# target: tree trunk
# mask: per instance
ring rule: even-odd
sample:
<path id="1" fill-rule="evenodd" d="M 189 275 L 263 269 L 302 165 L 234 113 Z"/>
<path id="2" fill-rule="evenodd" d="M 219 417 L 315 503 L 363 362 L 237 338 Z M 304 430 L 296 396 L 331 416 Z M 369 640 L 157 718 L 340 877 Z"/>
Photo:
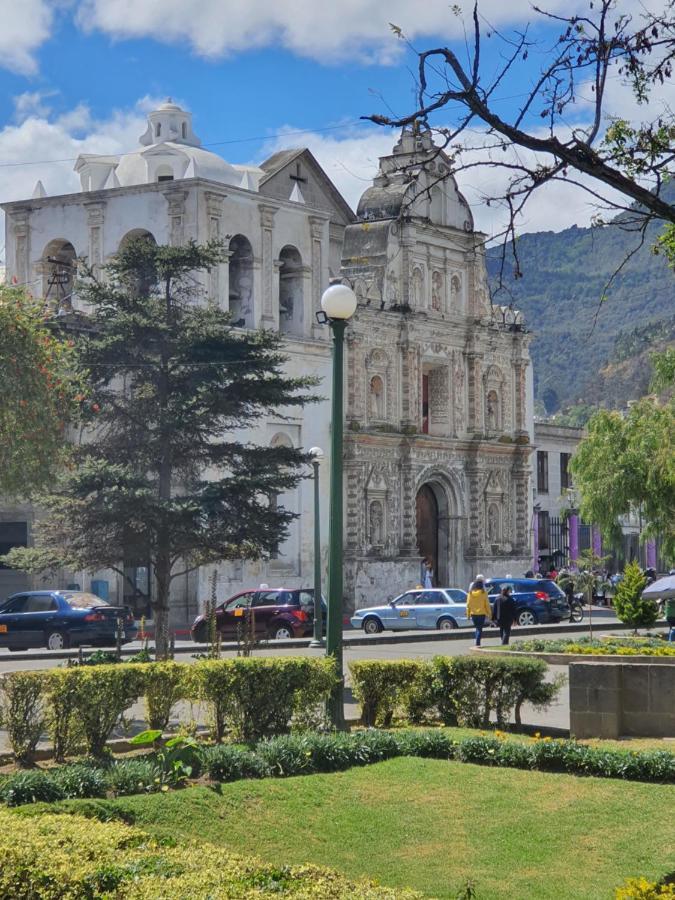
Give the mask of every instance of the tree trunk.
<path id="1" fill-rule="evenodd" d="M 170 606 L 170 587 L 171 579 L 170 572 L 171 566 L 169 558 L 160 550 L 155 565 L 155 574 L 156 588 L 154 601 L 152 605 L 155 625 L 155 651 L 157 660 L 166 660 L 170 658 L 171 643 L 169 622 Z"/>

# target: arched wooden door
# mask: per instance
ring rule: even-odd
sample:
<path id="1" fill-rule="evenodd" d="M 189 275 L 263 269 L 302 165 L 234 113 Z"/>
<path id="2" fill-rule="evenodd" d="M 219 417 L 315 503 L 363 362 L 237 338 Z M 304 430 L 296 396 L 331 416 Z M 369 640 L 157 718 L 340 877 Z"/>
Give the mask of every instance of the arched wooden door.
<path id="1" fill-rule="evenodd" d="M 432 564 L 434 583 L 438 583 L 437 577 L 438 573 L 438 539 L 439 513 L 438 504 L 433 489 L 428 485 L 423 485 L 417 493 L 416 505 L 417 545 L 422 558 L 429 559 Z"/>

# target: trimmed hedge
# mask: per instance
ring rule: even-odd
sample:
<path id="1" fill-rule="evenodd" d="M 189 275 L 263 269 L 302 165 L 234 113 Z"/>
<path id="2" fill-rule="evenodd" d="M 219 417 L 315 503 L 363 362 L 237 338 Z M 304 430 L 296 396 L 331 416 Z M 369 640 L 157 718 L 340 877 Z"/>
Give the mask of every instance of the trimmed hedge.
<path id="1" fill-rule="evenodd" d="M 341 771 L 401 756 L 454 760 L 475 764 L 660 783 L 675 783 L 675 754 L 665 751 L 633 751 L 611 750 L 583 745 L 571 740 L 536 739 L 527 743 L 507 739 L 498 731 L 495 736 L 481 735 L 458 740 L 441 727 L 431 730 L 392 732 L 371 729 L 350 734 L 318 734 L 309 732 L 263 740 L 252 749 L 233 745 L 189 745 L 194 757 L 193 776 L 202 770 L 215 782 L 229 782 L 249 778 L 284 777 Z M 183 785 L 186 780 L 180 772 L 174 779 L 169 757 L 160 750 L 145 757 L 111 762 L 105 769 L 79 764 L 48 770 L 23 772 L 5 778 L 0 785 L 0 802 L 13 806 L 42 801 L 51 802 L 64 799 L 150 792 Z"/>
<path id="2" fill-rule="evenodd" d="M 513 713 L 516 724 L 520 724 L 520 709 L 525 701 L 543 709 L 554 700 L 564 680 L 560 678 L 551 683 L 545 681 L 547 663 L 534 659 L 515 659 L 466 656 L 452 657 L 436 656 L 431 662 L 410 660 L 386 661 L 358 661 L 350 664 L 354 695 L 362 702 L 362 724 L 388 726 L 396 715 L 414 724 L 438 718 L 446 725 L 461 725 L 471 727 L 489 727 L 493 716 L 499 726 L 507 725 Z"/>
<path id="3" fill-rule="evenodd" d="M 161 845 L 139 829 L 119 822 L 103 822 L 77 815 L 44 815 L 18 818 L 14 813 L 0 810 L 0 896 L 20 900 L 89 900 L 94 897 L 112 897 L 130 900 L 156 900 L 160 897 L 183 900 L 223 897 L 283 897 L 310 900 L 416 900 L 422 896 L 412 891 L 385 888 L 371 881 L 351 881 L 331 870 L 314 865 L 280 866 L 266 864 L 256 859 L 233 855 L 217 847 L 193 844 L 171 847 Z"/>
<path id="4" fill-rule="evenodd" d="M 203 702 L 210 708 L 216 740 L 221 741 L 226 732 L 247 741 L 256 741 L 263 737 L 288 732 L 293 724 L 304 726 L 316 720 L 318 711 L 329 695 L 336 678 L 332 659 L 286 658 L 247 659 L 201 660 L 192 665 L 172 662 L 105 664 L 87 667 L 77 666 L 45 671 L 9 673 L 0 679 L 0 711 L 11 745 L 19 764 L 30 764 L 34 759 L 38 741 L 45 728 L 49 732 L 57 762 L 81 750 L 94 757 L 105 755 L 107 742 L 128 708 L 144 696 L 150 729 L 164 729 L 174 706 L 181 699 Z"/>

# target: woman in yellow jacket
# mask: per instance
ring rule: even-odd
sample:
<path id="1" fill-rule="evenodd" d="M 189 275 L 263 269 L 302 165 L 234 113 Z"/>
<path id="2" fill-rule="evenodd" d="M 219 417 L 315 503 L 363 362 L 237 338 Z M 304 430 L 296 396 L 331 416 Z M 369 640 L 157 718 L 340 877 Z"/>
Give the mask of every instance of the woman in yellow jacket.
<path id="1" fill-rule="evenodd" d="M 482 633 L 486 620 L 492 618 L 492 612 L 487 593 L 485 589 L 485 580 L 484 576 L 479 574 L 471 586 L 467 598 L 467 618 L 471 618 L 475 628 L 475 645 L 480 647 L 481 643 Z"/>

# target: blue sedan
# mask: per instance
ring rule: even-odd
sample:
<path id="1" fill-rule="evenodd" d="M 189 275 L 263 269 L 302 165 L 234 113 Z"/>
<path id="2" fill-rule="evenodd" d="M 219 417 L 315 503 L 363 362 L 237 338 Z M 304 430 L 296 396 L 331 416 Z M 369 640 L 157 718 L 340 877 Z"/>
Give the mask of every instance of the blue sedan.
<path id="1" fill-rule="evenodd" d="M 80 645 L 115 646 L 118 623 L 120 623 L 122 644 L 133 641 L 138 633 L 132 614 L 128 607 L 114 607 L 94 594 L 85 591 L 33 591 L 12 595 L 0 608 L 0 647 L 16 650 L 45 647 L 54 650 Z"/>
<path id="2" fill-rule="evenodd" d="M 376 634 L 386 629 L 396 630 L 429 629 L 450 630 L 470 624 L 466 617 L 466 592 L 453 588 L 434 588 L 408 591 L 384 605 L 356 610 L 350 621 L 354 628 L 361 628 L 367 634 Z"/>

